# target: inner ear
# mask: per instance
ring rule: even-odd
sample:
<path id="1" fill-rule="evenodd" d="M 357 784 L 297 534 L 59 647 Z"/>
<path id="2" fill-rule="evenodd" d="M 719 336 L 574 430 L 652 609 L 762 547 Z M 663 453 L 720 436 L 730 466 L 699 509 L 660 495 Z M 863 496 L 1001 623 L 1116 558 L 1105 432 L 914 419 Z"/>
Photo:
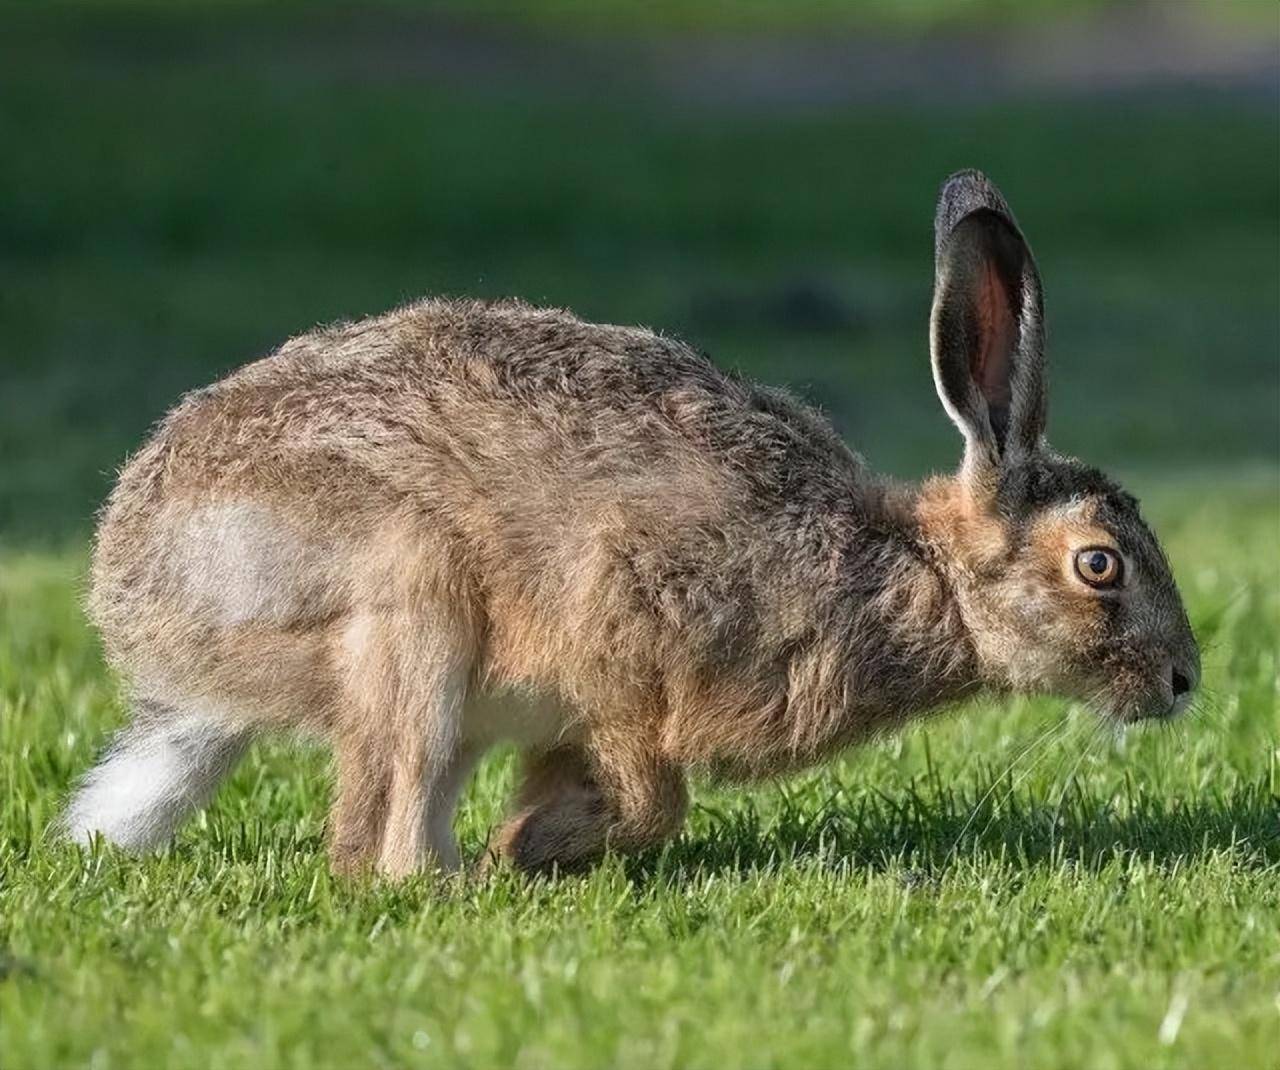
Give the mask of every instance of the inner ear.
<path id="1" fill-rule="evenodd" d="M 930 320 L 931 361 L 938 395 L 966 440 L 965 468 L 975 473 L 1006 462 L 1010 455 L 1033 452 L 1041 442 L 1046 416 L 1042 299 L 1039 278 L 1031 252 L 999 191 L 981 173 L 961 170 L 944 181 L 935 215 L 935 288 Z"/>
<path id="2" fill-rule="evenodd" d="M 1008 430 L 1012 401 L 1013 361 L 1019 345 L 1025 245 L 995 213 L 977 212 L 961 223 L 957 230 L 973 228 L 969 234 L 956 236 L 968 240 L 972 258 L 968 275 L 970 322 L 968 353 L 970 378 L 986 401 L 990 425 L 999 449 L 1003 451 Z"/>

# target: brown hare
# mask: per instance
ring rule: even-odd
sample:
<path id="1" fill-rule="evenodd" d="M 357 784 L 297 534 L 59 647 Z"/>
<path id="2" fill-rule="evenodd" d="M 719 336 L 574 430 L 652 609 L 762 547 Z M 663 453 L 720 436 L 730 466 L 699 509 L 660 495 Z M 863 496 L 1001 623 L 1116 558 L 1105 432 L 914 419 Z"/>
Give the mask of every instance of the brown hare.
<path id="1" fill-rule="evenodd" d="M 797 767 L 976 692 L 1052 692 L 1087 700 L 1118 721 L 1174 715 L 1198 683 L 1198 651 L 1165 557 L 1132 498 L 1099 472 L 1047 448 L 1041 285 L 1031 253 L 1003 197 L 983 175 L 967 170 L 946 180 L 937 207 L 931 353 L 938 396 L 966 442 L 958 474 L 907 487 L 872 474 L 819 414 L 780 392 L 727 375 L 687 345 L 645 330 L 585 323 L 567 313 L 514 303 L 423 301 L 370 320 L 313 331 L 180 402 L 123 470 L 98 527 L 90 606 L 112 663 L 129 683 L 135 716 L 77 790 L 62 821 L 68 835 L 144 850 L 165 843 L 185 815 L 208 798 L 257 732 L 298 728 L 330 739 L 338 768 L 330 831 L 334 867 L 398 874 L 460 864 L 450 825 L 457 796 L 477 758 L 503 739 L 523 747 L 525 769 L 512 815 L 489 849 L 524 870 L 571 866 L 660 842 L 680 828 L 691 766 L 751 777 Z"/>

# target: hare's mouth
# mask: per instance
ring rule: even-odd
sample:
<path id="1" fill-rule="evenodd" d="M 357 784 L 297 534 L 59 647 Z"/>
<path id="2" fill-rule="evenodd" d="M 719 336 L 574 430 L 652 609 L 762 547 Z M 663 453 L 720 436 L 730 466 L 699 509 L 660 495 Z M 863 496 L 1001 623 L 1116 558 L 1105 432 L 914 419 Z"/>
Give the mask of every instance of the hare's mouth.
<path id="1" fill-rule="evenodd" d="M 1148 721 L 1169 721 L 1184 713 L 1189 707 L 1199 680 L 1199 665 L 1176 661 L 1162 652 L 1139 649 L 1116 652 L 1093 671 L 1081 674 L 1068 693 L 1101 716 L 1119 725 Z"/>
<path id="2" fill-rule="evenodd" d="M 1186 696 L 1150 703 L 1127 716 L 1127 721 L 1134 723 L 1144 721 L 1165 721 L 1173 719 L 1184 711 L 1188 703 Z"/>
<path id="3" fill-rule="evenodd" d="M 1104 701 L 1101 705 L 1105 715 L 1122 724 L 1129 724 L 1147 721 L 1169 721 L 1183 713 L 1189 705 L 1190 693 L 1175 694 L 1166 682 L 1155 680 L 1140 692 L 1117 695 L 1109 702 Z"/>

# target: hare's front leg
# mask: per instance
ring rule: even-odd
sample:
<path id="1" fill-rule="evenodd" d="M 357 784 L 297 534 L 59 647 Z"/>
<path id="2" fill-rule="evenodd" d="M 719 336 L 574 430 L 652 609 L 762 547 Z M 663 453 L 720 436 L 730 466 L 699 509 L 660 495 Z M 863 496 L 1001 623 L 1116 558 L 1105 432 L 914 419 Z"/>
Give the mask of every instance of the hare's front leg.
<path id="1" fill-rule="evenodd" d="M 430 865 L 455 870 L 460 863 L 450 824 L 456 796 L 477 754 L 462 742 L 462 720 L 474 649 L 460 630 L 450 625 L 445 613 L 413 613 L 359 616 L 347 626 L 343 644 L 346 709 L 334 741 L 339 775 L 330 826 L 332 864 L 337 871 L 353 871 L 372 864 L 385 875 L 401 877 Z"/>
<path id="2" fill-rule="evenodd" d="M 687 790 L 683 770 L 662 755 L 648 737 L 592 740 L 587 749 L 560 747 L 528 757 L 518 801 L 518 812 L 502 827 L 490 849 L 491 859 L 504 858 L 528 873 L 558 867 L 569 870 L 598 860 L 607 849 L 631 851 L 662 842 L 680 828 L 687 808 Z"/>

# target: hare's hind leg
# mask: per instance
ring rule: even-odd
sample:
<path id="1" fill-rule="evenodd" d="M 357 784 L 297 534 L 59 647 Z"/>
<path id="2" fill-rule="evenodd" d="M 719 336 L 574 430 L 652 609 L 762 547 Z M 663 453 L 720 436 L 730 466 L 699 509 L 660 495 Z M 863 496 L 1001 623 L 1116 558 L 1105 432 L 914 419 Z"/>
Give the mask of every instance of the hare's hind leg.
<path id="1" fill-rule="evenodd" d="M 500 831 L 490 849 L 490 858 L 504 858 L 524 871 L 579 867 L 598 860 L 608 848 L 629 852 L 662 842 L 679 828 L 688 806 L 684 772 L 641 739 L 603 746 L 596 739 L 588 752 L 575 747 L 561 747 L 529 757 L 518 801 L 518 812 Z"/>
<path id="2" fill-rule="evenodd" d="M 349 625 L 344 640 L 347 713 L 339 727 L 335 745 L 338 761 L 338 783 L 331 821 L 331 856 L 335 870 L 350 871 L 373 865 L 385 875 L 402 876 L 430 865 L 453 870 L 459 862 L 449 820 L 456 795 L 473 757 L 462 741 L 462 718 L 471 669 L 472 646 L 460 629 L 449 625 L 445 614 L 418 611 L 411 614 L 358 618 Z"/>
<path id="3" fill-rule="evenodd" d="M 96 835 L 133 852 L 156 848 L 167 842 L 185 817 L 210 799 L 223 777 L 233 768 L 251 738 L 246 728 L 146 700 L 137 703 L 133 722 L 119 733 L 101 759 L 78 786 L 61 821 L 66 836 L 79 843 L 87 843 Z"/>

